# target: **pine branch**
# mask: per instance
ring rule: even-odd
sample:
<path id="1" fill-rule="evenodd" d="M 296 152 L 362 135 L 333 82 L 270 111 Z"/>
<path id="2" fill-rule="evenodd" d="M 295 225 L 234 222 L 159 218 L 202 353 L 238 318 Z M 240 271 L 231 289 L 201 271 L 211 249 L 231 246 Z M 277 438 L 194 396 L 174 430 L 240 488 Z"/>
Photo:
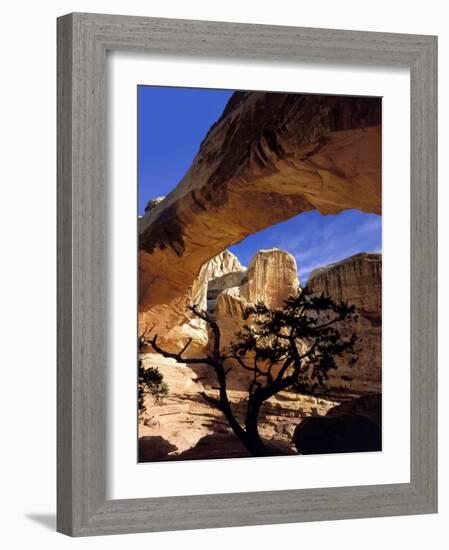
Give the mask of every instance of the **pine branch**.
<path id="1" fill-rule="evenodd" d="M 160 354 L 166 358 L 170 358 L 175 360 L 179 363 L 192 364 L 203 364 L 205 363 L 214 366 L 213 362 L 210 357 L 196 358 L 183 358 L 182 354 L 187 348 L 191 344 L 191 339 L 183 349 L 179 353 L 175 353 L 169 352 L 160 347 L 157 343 L 157 335 L 155 335 L 149 342 L 155 351 Z"/>

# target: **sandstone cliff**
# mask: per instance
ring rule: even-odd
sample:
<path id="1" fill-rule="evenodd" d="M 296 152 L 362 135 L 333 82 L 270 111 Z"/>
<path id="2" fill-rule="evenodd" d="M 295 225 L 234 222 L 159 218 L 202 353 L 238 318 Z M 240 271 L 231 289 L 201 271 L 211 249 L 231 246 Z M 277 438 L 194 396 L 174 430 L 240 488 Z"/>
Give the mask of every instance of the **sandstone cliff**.
<path id="1" fill-rule="evenodd" d="M 265 302 L 270 308 L 282 307 L 283 301 L 300 289 L 298 278 L 296 261 L 292 255 L 285 251 L 278 249 L 260 250 L 251 260 L 246 272 L 230 273 L 218 279 L 210 281 L 209 286 L 212 290 L 210 297 L 215 296 L 215 301 L 210 300 L 210 310 L 219 327 L 221 336 L 221 346 L 223 350 L 236 341 L 236 335 L 248 321 L 243 319 L 243 311 L 246 306 L 261 301 Z M 238 366 L 229 373 L 229 383 L 232 388 L 239 389 L 247 387 L 250 374 Z"/>
<path id="2" fill-rule="evenodd" d="M 286 251 L 273 249 L 260 251 L 253 257 L 247 269 L 243 268 L 237 258 L 227 250 L 204 265 L 187 298 L 166 306 L 158 306 L 143 314 L 152 334 L 158 334 L 159 342 L 166 350 L 176 352 L 183 348 L 187 341 L 191 340 L 188 352 L 190 356 L 202 356 L 211 344 L 211 337 L 205 322 L 197 318 L 187 309 L 187 305 L 195 304 L 202 309 L 207 309 L 219 325 L 221 336 L 221 346 L 223 350 L 236 341 L 236 335 L 248 321 L 243 319 L 243 311 L 246 306 L 261 300 L 271 307 L 281 307 L 284 299 L 300 290 L 295 259 Z M 351 331 L 346 325 L 339 328 L 345 337 L 354 330 L 360 339 L 358 346 L 359 361 L 354 368 L 350 368 L 345 360 L 337 360 L 339 367 L 337 371 L 330 371 L 330 387 L 345 389 L 355 392 L 381 392 L 381 255 L 363 253 L 314 271 L 309 278 L 307 285 L 312 291 L 328 295 L 336 301 L 346 301 L 356 306 L 359 319 Z M 249 373 L 240 368 L 236 368 L 229 374 L 229 385 L 234 389 L 242 389 L 247 386 Z M 206 384 L 211 385 L 215 383 L 214 373 L 207 368 L 197 367 L 196 371 L 201 374 Z"/>
<path id="3" fill-rule="evenodd" d="M 222 280 L 227 281 L 228 286 L 232 285 L 234 280 L 239 280 L 239 277 L 243 277 L 246 270 L 240 263 L 237 257 L 226 249 L 222 253 L 212 258 L 203 265 L 197 278 L 193 282 L 190 301 L 201 309 L 206 311 L 209 297 L 210 288 L 214 281 Z"/>
<path id="4" fill-rule="evenodd" d="M 261 301 L 271 308 L 282 307 L 283 301 L 291 295 L 296 295 L 299 289 L 298 273 L 295 258 L 287 252 L 279 249 L 271 249 L 269 250 L 261 250 L 254 256 L 249 265 L 247 271 L 246 276 L 241 287 L 241 296 L 250 302 L 254 303 Z"/>
<path id="5" fill-rule="evenodd" d="M 346 389 L 352 392 L 381 392 L 381 254 L 361 253 L 332 265 L 323 267 L 312 273 L 307 284 L 312 291 L 328 295 L 338 302 L 345 301 L 356 306 L 359 319 L 353 328 L 344 325 L 339 328 L 343 336 L 348 336 L 354 330 L 359 338 L 358 349 L 359 358 L 355 367 L 350 368 L 346 359 L 337 359 L 338 370 L 330 373 L 329 385 L 333 388 Z M 247 322 L 242 319 L 243 310 L 246 305 L 262 300 L 270 307 L 281 307 L 284 299 L 300 290 L 295 259 L 287 252 L 277 249 L 259 251 L 253 258 L 246 272 L 239 272 L 241 284 L 225 288 L 217 295 L 213 312 L 221 331 L 221 341 L 223 349 L 235 340 L 235 335 Z M 247 385 L 248 373 L 237 368 L 230 376 L 230 382 L 233 387 L 240 388 Z M 234 275 L 230 274 L 221 279 L 224 283 L 230 275 L 236 280 Z M 217 280 L 209 282 L 217 290 Z"/>
<path id="6" fill-rule="evenodd" d="M 382 259 L 381 254 L 375 254 L 361 253 L 346 259 L 333 265 L 318 269 L 310 275 L 307 286 L 315 292 L 322 292 L 337 301 L 345 301 L 356 306 L 360 318 L 354 330 L 360 338 L 359 349 L 359 361 L 353 369 L 349 369 L 344 361 L 339 361 L 339 369 L 330 379 L 331 384 L 338 387 L 347 385 L 354 391 L 363 391 L 377 392 L 381 391 L 381 357 L 382 353 L 381 344 L 382 323 L 381 302 L 381 281 Z M 342 326 L 342 334 L 348 333 L 346 329 Z M 348 379 L 341 381 L 341 375 Z"/>

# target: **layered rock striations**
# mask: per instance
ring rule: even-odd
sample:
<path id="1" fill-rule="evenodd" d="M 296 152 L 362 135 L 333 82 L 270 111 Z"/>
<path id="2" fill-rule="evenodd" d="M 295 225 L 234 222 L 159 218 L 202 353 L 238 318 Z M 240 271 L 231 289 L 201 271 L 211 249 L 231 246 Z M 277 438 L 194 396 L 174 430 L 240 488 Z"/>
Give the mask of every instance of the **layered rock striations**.
<path id="1" fill-rule="evenodd" d="M 361 393 L 381 391 L 381 267 L 381 254 L 361 253 L 329 266 L 318 269 L 311 274 L 307 285 L 313 292 L 322 293 L 333 298 L 336 302 L 345 301 L 356 306 L 358 320 L 352 327 L 342 324 L 339 328 L 342 335 L 346 337 L 355 332 L 360 340 L 357 345 L 358 361 L 354 367 L 350 366 L 345 358 L 337 358 L 338 369 L 330 372 L 329 384 L 332 388 Z M 221 334 L 221 343 L 223 349 L 235 341 L 236 335 L 248 321 L 243 320 L 243 311 L 246 306 L 261 300 L 271 308 L 282 307 L 283 301 L 300 290 L 295 259 L 290 253 L 277 249 L 259 251 L 252 259 L 246 272 L 231 273 L 209 283 L 214 289 L 215 305 L 211 311 L 219 326 Z M 236 387 L 247 385 L 248 373 L 238 368 L 231 374 L 231 383 Z M 222 291 L 217 294 L 217 282 L 222 282 Z M 240 279 L 240 284 L 224 285 L 226 281 L 236 283 Z"/>
<path id="2" fill-rule="evenodd" d="M 314 271 L 310 276 L 307 285 L 311 290 L 318 293 L 322 292 L 337 301 L 345 301 L 355 305 L 359 319 L 355 327 L 355 331 L 360 340 L 358 346 L 359 359 L 355 367 L 351 369 L 343 360 L 337 360 L 339 367 L 337 371 L 331 375 L 330 383 L 336 387 L 349 387 L 352 391 L 365 392 L 381 392 L 381 369 L 382 352 L 381 340 L 382 330 L 382 308 L 381 304 L 382 274 L 382 254 L 361 253 L 329 266 Z M 348 328 L 342 325 L 341 330 L 343 335 L 348 333 Z"/>
<path id="3" fill-rule="evenodd" d="M 145 314 L 145 319 L 153 334 L 158 334 L 159 344 L 167 350 L 175 352 L 180 350 L 191 340 L 187 353 L 191 356 L 203 356 L 212 343 L 207 324 L 196 317 L 187 309 L 187 305 L 196 304 L 200 309 L 207 310 L 219 326 L 221 337 L 221 349 L 225 349 L 236 340 L 236 335 L 248 321 L 243 319 L 243 310 L 249 305 L 263 300 L 269 307 L 282 307 L 283 301 L 300 290 L 296 263 L 293 255 L 279 249 L 261 250 L 252 259 L 246 270 L 235 256 L 227 250 L 204 265 L 187 298 L 172 305 L 157 306 Z M 330 387 L 361 393 L 381 391 L 381 255 L 361 253 L 332 265 L 315 270 L 309 278 L 307 285 L 313 292 L 324 293 L 338 302 L 345 301 L 356 306 L 359 321 L 352 327 L 343 325 L 339 328 L 343 336 L 349 336 L 354 330 L 359 338 L 358 349 L 359 358 L 355 367 L 350 367 L 344 359 L 337 358 L 338 371 L 330 371 Z M 247 386 L 249 373 L 237 367 L 229 374 L 229 382 L 232 388 L 241 389 Z M 206 366 L 203 370 L 198 368 L 207 384 L 215 384 L 214 374 Z"/>
<path id="4" fill-rule="evenodd" d="M 348 208 L 377 213 L 381 212 L 381 101 L 377 98 L 241 92 L 233 95 L 221 117 L 208 133 L 191 167 L 175 190 L 161 201 L 153 203 L 139 222 L 139 304 L 141 313 L 162 304 L 169 304 L 186 298 L 203 265 L 231 244 L 238 242 L 248 235 L 305 211 L 316 209 L 323 213 L 337 213 Z"/>
<path id="5" fill-rule="evenodd" d="M 300 287 L 298 277 L 297 265 L 294 257 L 287 252 L 279 249 L 271 249 L 269 250 L 260 250 L 253 258 L 248 267 L 245 278 L 241 286 L 241 296 L 248 301 L 254 303 L 261 301 L 265 303 L 269 308 L 275 308 L 282 307 L 284 301 L 291 295 L 296 295 Z"/>

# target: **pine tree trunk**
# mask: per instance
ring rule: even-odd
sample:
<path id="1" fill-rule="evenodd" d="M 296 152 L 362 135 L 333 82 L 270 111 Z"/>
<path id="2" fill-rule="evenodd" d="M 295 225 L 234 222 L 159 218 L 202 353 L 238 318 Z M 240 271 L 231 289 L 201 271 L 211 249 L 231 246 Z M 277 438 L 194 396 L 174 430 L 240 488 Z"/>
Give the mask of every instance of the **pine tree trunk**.
<path id="1" fill-rule="evenodd" d="M 265 445 L 258 431 L 258 420 L 260 409 L 262 402 L 254 401 L 250 398 L 249 406 L 245 424 L 247 441 L 247 447 L 253 456 L 270 456 L 271 454 Z"/>

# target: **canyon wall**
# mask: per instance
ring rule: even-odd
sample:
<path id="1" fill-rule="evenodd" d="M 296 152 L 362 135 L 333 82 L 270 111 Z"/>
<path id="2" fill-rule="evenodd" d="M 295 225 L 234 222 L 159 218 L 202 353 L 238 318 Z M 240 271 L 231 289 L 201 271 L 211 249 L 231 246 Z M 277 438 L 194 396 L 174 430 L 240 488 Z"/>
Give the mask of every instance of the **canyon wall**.
<path id="1" fill-rule="evenodd" d="M 221 334 L 222 348 L 228 346 L 235 338 L 235 333 L 241 330 L 245 322 L 242 317 L 243 309 L 247 306 L 261 301 L 271 308 L 282 307 L 283 302 L 291 295 L 296 294 L 300 288 L 297 271 L 296 261 L 292 255 L 285 251 L 276 248 L 257 252 L 251 260 L 247 270 L 237 279 L 233 273 L 224 277 L 210 281 L 209 286 L 215 298 L 214 307 L 210 308 L 210 312 L 219 325 Z M 230 287 L 227 283 L 231 280 L 236 284 Z M 223 285 L 220 291 L 218 285 Z"/>
<path id="2" fill-rule="evenodd" d="M 381 359 L 382 355 L 381 342 L 382 321 L 381 312 L 381 254 L 361 253 L 329 266 L 316 270 L 310 275 L 307 285 L 313 292 L 322 293 L 333 298 L 336 302 L 345 301 L 356 306 L 358 319 L 352 329 L 343 324 L 338 328 L 345 338 L 355 331 L 359 339 L 357 350 L 359 359 L 354 367 L 350 367 L 346 358 L 337 358 L 338 370 L 330 372 L 329 385 L 333 388 L 338 388 L 358 393 L 381 392 Z M 284 299 L 300 290 L 295 259 L 287 252 L 277 249 L 259 251 L 252 259 L 246 272 L 238 272 L 239 279 L 232 273 L 221 278 L 210 281 L 215 299 L 214 306 L 210 311 L 219 325 L 223 350 L 235 340 L 235 335 L 247 322 L 241 316 L 246 305 L 262 300 L 270 307 L 281 307 Z M 230 384 L 236 388 L 242 388 L 248 384 L 248 373 L 237 366 L 230 374 Z M 223 283 L 240 280 L 240 284 L 232 286 L 223 285 L 222 291 L 217 294 L 219 281 Z"/>
<path id="3" fill-rule="evenodd" d="M 311 273 L 307 285 L 312 291 L 330 296 L 336 301 L 346 301 L 350 304 L 354 304 L 359 318 L 354 330 L 360 339 L 358 346 L 359 359 L 355 366 L 351 369 L 344 360 L 337 359 L 338 370 L 331 374 L 329 383 L 335 387 L 347 387 L 356 392 L 381 392 L 382 328 L 382 258 L 381 254 L 361 253 L 329 266 L 318 269 Z M 342 325 L 341 330 L 342 335 L 348 335 L 348 329 Z"/>
<path id="4" fill-rule="evenodd" d="M 262 301 L 270 308 L 275 308 L 282 307 L 284 301 L 291 295 L 297 294 L 299 287 L 297 265 L 293 256 L 287 252 L 279 249 L 271 249 L 269 250 L 260 250 L 252 259 L 247 269 L 246 276 L 242 282 L 241 290 L 241 294 L 243 298 L 250 302 L 255 303 Z"/>

